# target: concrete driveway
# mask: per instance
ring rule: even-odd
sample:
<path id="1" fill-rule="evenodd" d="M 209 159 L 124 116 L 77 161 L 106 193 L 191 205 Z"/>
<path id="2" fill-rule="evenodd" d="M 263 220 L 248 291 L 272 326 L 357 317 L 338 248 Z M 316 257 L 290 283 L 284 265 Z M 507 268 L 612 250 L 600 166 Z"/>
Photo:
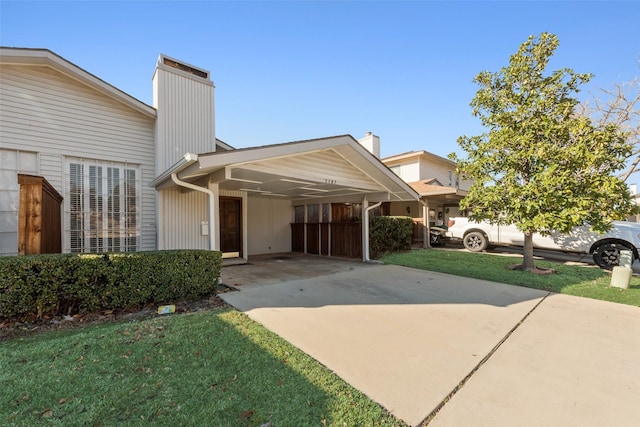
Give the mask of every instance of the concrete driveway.
<path id="1" fill-rule="evenodd" d="M 223 268 L 222 282 L 236 287 L 241 291 L 221 294 L 225 300 L 316 359 L 409 425 L 457 426 L 637 425 L 640 418 L 640 308 L 568 296 L 391 265 L 371 265 L 314 257 L 267 257 L 248 265 Z M 268 273 L 263 281 L 259 275 Z"/>

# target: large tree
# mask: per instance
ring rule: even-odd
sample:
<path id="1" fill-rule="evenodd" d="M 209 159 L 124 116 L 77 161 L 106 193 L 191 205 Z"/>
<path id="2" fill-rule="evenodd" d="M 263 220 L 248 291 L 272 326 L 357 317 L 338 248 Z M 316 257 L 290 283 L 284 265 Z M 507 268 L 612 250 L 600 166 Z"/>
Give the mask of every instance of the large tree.
<path id="1" fill-rule="evenodd" d="M 623 181 L 627 181 L 631 175 L 640 171 L 640 81 L 637 77 L 630 81 L 619 84 L 615 84 L 613 89 L 600 89 L 599 94 L 593 94 L 591 98 L 582 102 L 577 109 L 577 114 L 589 116 L 595 124 L 601 126 L 607 123 L 614 123 L 626 132 L 628 141 L 634 145 L 633 151 L 628 158 L 627 164 L 623 172 L 619 175 Z"/>
<path id="2" fill-rule="evenodd" d="M 580 85 L 589 81 L 591 74 L 580 74 L 566 68 L 546 73 L 546 68 L 558 45 L 557 37 L 547 32 L 528 39 L 510 59 L 509 65 L 496 72 L 483 71 L 473 79 L 480 87 L 471 103 L 472 113 L 481 120 L 486 132 L 477 136 L 461 136 L 457 142 L 467 155 L 466 159 L 451 155 L 462 175 L 474 181 L 467 196 L 461 203 L 461 207 L 470 209 L 472 220 L 486 220 L 495 224 L 514 224 L 524 233 L 523 270 L 534 270 L 532 233 L 568 232 L 577 226 L 588 225 L 592 230 L 603 232 L 610 228 L 613 220 L 625 218 L 636 209 L 625 184 L 615 173 L 623 168 L 625 159 L 631 154 L 632 147 L 623 131 L 613 123 L 594 124 L 587 116 L 575 114 L 578 101 L 573 96 L 578 93 Z"/>

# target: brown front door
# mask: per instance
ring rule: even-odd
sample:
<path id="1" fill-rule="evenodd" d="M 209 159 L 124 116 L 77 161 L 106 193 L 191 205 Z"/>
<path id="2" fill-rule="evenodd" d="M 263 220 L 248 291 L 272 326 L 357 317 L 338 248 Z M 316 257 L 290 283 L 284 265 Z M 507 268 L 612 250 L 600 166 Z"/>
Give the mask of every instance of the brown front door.
<path id="1" fill-rule="evenodd" d="M 238 198 L 220 197 L 219 201 L 220 209 L 220 248 L 223 253 L 236 252 L 242 257 L 242 199 Z"/>

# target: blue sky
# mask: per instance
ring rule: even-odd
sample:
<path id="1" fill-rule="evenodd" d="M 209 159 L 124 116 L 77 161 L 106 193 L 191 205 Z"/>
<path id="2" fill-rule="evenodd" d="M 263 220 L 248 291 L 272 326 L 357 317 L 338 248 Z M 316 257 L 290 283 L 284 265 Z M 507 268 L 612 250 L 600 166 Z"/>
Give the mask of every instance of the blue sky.
<path id="1" fill-rule="evenodd" d="M 549 68 L 567 67 L 596 75 L 583 90 L 584 94 L 640 76 L 640 2 L 550 1 L 543 2 L 523 1 L 395 1 L 256 1 L 127 1 L 43 1 L 0 1 L 0 46 L 46 48 L 146 103 L 152 104 L 151 77 L 160 52 L 210 71 L 216 86 L 216 136 L 237 148 L 350 133 L 358 139 L 369 130 L 381 137 L 382 157 L 414 150 L 426 150 L 442 156 L 458 150 L 457 137 L 482 133 L 479 121 L 471 115 L 469 104 L 478 88 L 471 79 L 483 70 L 498 71 L 527 37 L 545 31 L 557 34 L 561 43 Z"/>

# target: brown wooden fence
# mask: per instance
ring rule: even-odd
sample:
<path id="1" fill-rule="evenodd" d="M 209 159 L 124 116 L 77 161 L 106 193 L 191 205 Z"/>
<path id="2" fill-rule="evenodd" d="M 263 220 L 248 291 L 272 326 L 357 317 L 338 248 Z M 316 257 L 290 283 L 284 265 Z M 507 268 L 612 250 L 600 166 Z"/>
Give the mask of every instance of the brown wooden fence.
<path id="1" fill-rule="evenodd" d="M 19 226 L 18 235 L 18 251 L 20 255 L 29 254 L 58 253 L 62 252 L 61 237 L 61 205 L 63 198 L 48 182 L 44 177 L 30 175 L 18 174 L 18 182 L 20 186 Z"/>
<path id="2" fill-rule="evenodd" d="M 292 237 L 292 252 L 304 252 L 312 254 L 329 255 L 339 257 L 344 257 L 355 258 L 362 257 L 362 222 L 346 222 L 342 223 L 291 223 Z M 306 230 L 306 247 L 305 244 L 305 228 Z"/>

